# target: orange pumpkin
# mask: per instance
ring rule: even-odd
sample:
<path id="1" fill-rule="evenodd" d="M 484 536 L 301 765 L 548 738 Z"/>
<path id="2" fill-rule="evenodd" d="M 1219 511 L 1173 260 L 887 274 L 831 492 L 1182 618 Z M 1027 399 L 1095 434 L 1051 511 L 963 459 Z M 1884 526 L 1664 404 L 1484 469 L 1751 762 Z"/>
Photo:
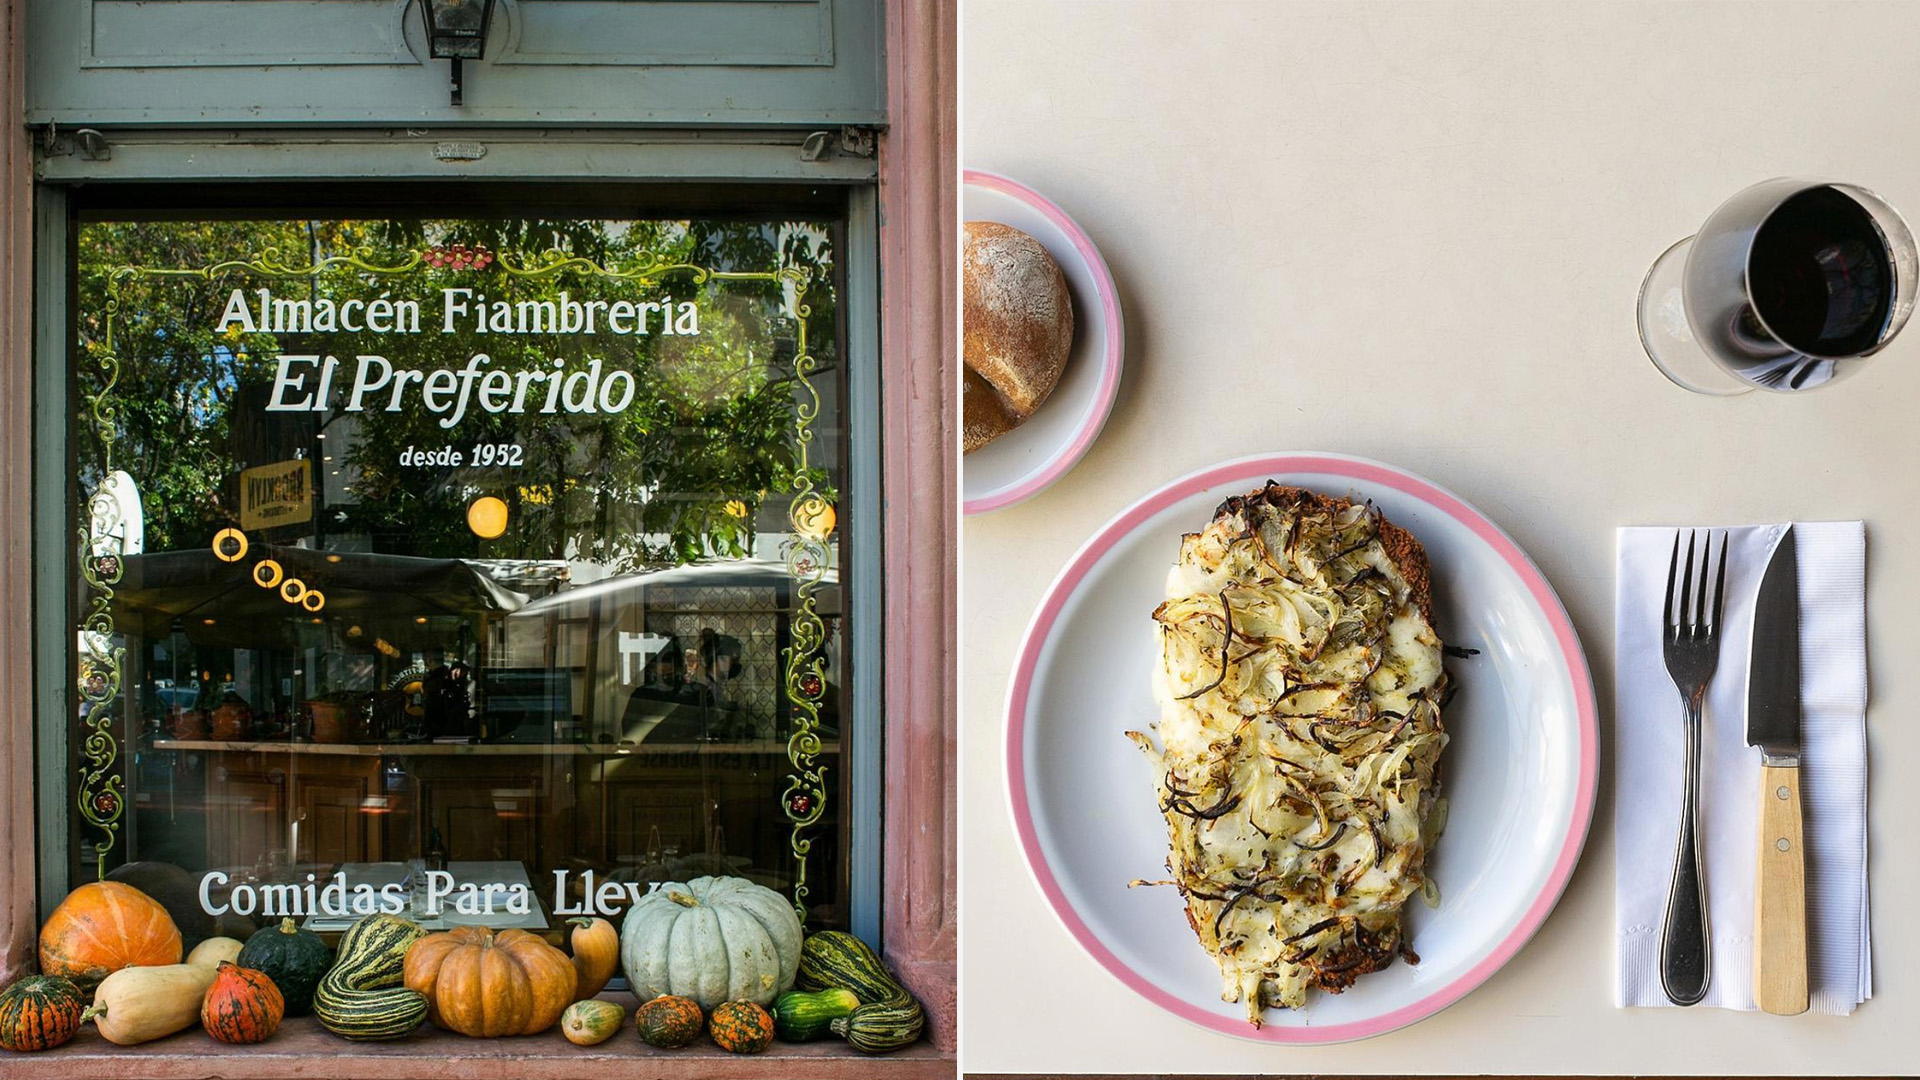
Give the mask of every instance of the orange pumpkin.
<path id="1" fill-rule="evenodd" d="M 620 935 L 611 922 L 603 918 L 582 916 L 567 920 L 574 926 L 570 936 L 573 963 L 577 977 L 575 1000 L 583 1000 L 594 997 L 605 987 L 618 967 L 620 956 Z"/>
<path id="2" fill-rule="evenodd" d="M 202 1002 L 201 1021 L 207 1033 L 217 1041 L 232 1044 L 262 1043 L 276 1032 L 285 1014 L 284 997 L 270 977 L 263 972 L 223 961 L 218 966 L 215 977 Z"/>
<path id="3" fill-rule="evenodd" d="M 576 972 L 568 956 L 539 937 L 522 930 L 493 931 L 485 927 L 461 927 L 423 937 L 408 950 L 404 966 L 404 985 L 428 997 L 430 1017 L 441 1026 L 475 1038 L 536 1034 L 552 1027 L 575 998 Z"/>
<path id="4" fill-rule="evenodd" d="M 134 887 L 111 880 L 80 885 L 55 909 L 40 933 L 39 952 L 41 973 L 69 978 L 88 993 L 110 974 L 127 967 L 163 966 L 182 963 L 183 937 L 164 907 Z"/>

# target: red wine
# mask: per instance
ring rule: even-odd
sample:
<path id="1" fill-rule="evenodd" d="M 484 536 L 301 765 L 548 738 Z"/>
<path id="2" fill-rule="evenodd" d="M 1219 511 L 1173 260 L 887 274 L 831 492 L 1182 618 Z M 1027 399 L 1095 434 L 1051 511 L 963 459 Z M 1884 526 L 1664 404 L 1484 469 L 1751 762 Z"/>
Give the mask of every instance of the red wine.
<path id="1" fill-rule="evenodd" d="M 1894 295 L 1894 273 L 1886 241 L 1867 210 L 1854 199 L 1829 185 L 1803 190 L 1784 201 L 1758 228 L 1748 259 L 1749 288 L 1756 311 L 1776 338 L 1791 348 L 1818 357 L 1858 356 L 1878 344 L 1888 324 Z"/>

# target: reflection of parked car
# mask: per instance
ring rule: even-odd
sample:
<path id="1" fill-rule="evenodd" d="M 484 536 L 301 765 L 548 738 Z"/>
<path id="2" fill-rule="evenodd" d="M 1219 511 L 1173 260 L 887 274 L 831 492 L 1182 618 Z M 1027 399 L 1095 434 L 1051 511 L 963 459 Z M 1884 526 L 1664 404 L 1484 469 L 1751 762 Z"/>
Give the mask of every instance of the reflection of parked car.
<path id="1" fill-rule="evenodd" d="M 796 616 L 803 603 L 831 627 L 841 618 L 838 578 L 831 570 L 803 597 L 782 559 L 750 558 L 695 563 L 618 575 L 563 589 L 527 604 L 504 620 L 505 652 L 517 657 L 538 658 L 565 648 L 577 665 L 575 705 L 590 741 L 665 744 L 783 739 L 792 731 L 794 707 L 785 684 L 786 648 L 792 641 Z M 824 678 L 814 700 L 833 724 L 835 635 L 829 633 L 819 649 Z"/>
<path id="2" fill-rule="evenodd" d="M 199 696 L 198 684 L 186 684 L 178 686 L 164 686 L 156 689 L 155 694 L 162 707 L 167 709 L 191 707 L 195 705 Z"/>

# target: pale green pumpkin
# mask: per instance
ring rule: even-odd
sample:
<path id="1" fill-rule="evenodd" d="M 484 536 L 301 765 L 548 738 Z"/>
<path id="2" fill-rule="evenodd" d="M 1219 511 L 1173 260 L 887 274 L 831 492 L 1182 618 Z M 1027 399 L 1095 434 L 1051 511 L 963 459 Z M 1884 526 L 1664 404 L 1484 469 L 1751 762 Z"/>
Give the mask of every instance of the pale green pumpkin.
<path id="1" fill-rule="evenodd" d="M 634 991 L 643 1002 L 661 994 L 691 998 L 708 1011 L 727 1001 L 748 1000 L 764 1006 L 794 983 L 803 939 L 801 924 L 789 901 L 778 893 L 740 877 L 703 877 L 684 883 L 666 882 L 631 907 L 621 929 L 621 962 Z"/>

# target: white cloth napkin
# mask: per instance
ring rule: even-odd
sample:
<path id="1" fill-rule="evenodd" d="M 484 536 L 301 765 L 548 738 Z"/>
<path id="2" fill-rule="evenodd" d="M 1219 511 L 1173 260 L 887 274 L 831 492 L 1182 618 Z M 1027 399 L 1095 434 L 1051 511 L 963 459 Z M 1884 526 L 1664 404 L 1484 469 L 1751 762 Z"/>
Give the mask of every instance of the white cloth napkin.
<path id="1" fill-rule="evenodd" d="M 1794 522 L 1801 611 L 1802 783 L 1808 895 L 1810 1008 L 1816 1012 L 1846 1015 L 1871 995 L 1866 835 L 1866 661 L 1864 608 L 1865 534 L 1863 522 Z M 1620 1006 L 1669 1006 L 1659 978 L 1659 946 L 1675 850 L 1683 782 L 1683 707 L 1664 665 L 1659 636 L 1674 529 L 1631 527 L 1619 529 L 1616 623 L 1616 853 L 1617 1001 Z M 1719 667 L 1708 691 L 1703 729 L 1700 816 L 1713 965 L 1705 1005 L 1753 1011 L 1753 923 L 1760 756 L 1745 740 L 1748 667 L 1756 591 L 1785 524 L 1730 528 Z"/>

